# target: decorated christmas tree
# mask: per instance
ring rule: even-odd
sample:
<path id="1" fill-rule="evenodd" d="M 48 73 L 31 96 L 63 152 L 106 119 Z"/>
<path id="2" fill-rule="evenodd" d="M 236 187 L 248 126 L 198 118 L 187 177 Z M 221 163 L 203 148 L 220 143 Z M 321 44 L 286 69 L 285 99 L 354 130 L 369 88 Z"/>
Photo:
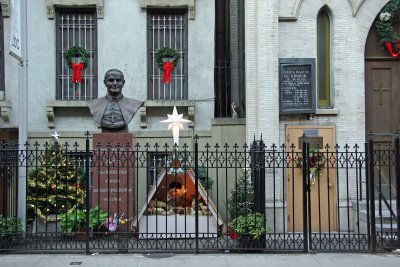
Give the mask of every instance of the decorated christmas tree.
<path id="1" fill-rule="evenodd" d="M 228 200 L 228 208 L 231 218 L 236 218 L 240 216 L 245 216 L 254 212 L 254 188 L 253 184 L 251 180 L 251 169 L 244 168 L 242 169 L 243 175 L 238 178 L 235 184 L 235 188 L 231 191 Z"/>
<path id="2" fill-rule="evenodd" d="M 82 169 L 75 166 L 74 161 L 66 152 L 64 148 L 57 143 L 49 146 L 42 152 L 38 158 L 38 166 L 29 172 L 27 184 L 27 201 L 29 212 L 39 217 L 44 221 L 55 221 L 55 215 L 60 215 L 73 208 L 80 208 L 84 207 L 85 200 L 84 181 L 84 173 Z"/>

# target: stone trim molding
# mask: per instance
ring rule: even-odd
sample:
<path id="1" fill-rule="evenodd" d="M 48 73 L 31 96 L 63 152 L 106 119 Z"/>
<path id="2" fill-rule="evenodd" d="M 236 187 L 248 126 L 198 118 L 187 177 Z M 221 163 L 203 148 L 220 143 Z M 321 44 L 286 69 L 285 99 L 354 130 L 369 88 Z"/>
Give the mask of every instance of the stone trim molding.
<path id="1" fill-rule="evenodd" d="M 2 118 L 4 123 L 7 124 L 10 122 L 11 104 L 9 101 L 0 101 L 1 118 Z"/>
<path id="2" fill-rule="evenodd" d="M 299 11 L 301 6 L 303 2 L 303 0 L 295 0 L 293 6 L 291 13 L 289 16 L 283 16 L 279 17 L 279 21 L 296 21 L 298 18 Z M 348 0 L 352 8 L 353 14 L 354 18 L 362 5 L 365 1 L 366 0 Z"/>
<path id="3" fill-rule="evenodd" d="M 75 7 L 82 7 L 95 6 L 97 11 L 97 18 L 100 19 L 104 18 L 104 0 L 46 0 L 47 11 L 48 19 L 54 19 L 55 13 L 54 8 L 55 6 L 66 7 L 74 6 Z"/>
<path id="4" fill-rule="evenodd" d="M 47 104 L 46 109 L 46 113 L 48 121 L 48 128 L 54 128 L 55 126 L 55 109 L 58 108 L 64 108 L 62 109 L 69 108 L 88 108 L 88 104 L 87 101 L 72 101 L 60 100 L 56 100 L 54 101 L 48 101 Z"/>
<path id="5" fill-rule="evenodd" d="M 303 0 L 295 0 L 292 9 L 291 14 L 288 16 L 281 16 L 279 17 L 279 21 L 296 21 L 298 18 L 299 11 Z"/>
<path id="6" fill-rule="evenodd" d="M 10 8 L 9 1 L 10 0 L 0 0 L 2 11 L 2 16 L 5 17 L 10 17 L 10 13 L 9 6 Z"/>
<path id="7" fill-rule="evenodd" d="M 355 17 L 362 4 L 366 1 L 364 0 L 347 0 L 349 1 L 353 11 L 353 16 Z"/>
<path id="8" fill-rule="evenodd" d="M 196 19 L 195 18 L 195 0 L 140 0 L 140 7 L 144 9 L 149 8 L 178 8 L 183 7 L 188 9 L 188 18 L 192 20 Z"/>

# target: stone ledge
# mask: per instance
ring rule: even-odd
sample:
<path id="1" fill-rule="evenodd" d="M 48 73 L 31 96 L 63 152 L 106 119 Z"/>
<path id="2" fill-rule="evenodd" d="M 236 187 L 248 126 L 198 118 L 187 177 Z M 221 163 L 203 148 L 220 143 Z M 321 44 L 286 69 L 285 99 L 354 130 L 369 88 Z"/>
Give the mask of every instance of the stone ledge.
<path id="1" fill-rule="evenodd" d="M 54 19 L 55 13 L 54 7 L 56 6 L 65 7 L 84 7 L 95 6 L 97 11 L 97 19 L 101 19 L 104 18 L 104 0 L 46 0 L 47 11 L 48 19 Z"/>
<path id="2" fill-rule="evenodd" d="M 192 121 L 191 122 L 188 127 L 194 127 L 195 107 L 195 101 L 185 100 L 149 100 L 144 103 L 146 104 L 139 109 L 140 119 L 140 127 L 145 128 L 147 127 L 147 109 L 160 108 L 177 106 L 175 107 L 187 107 L 187 109 L 188 119 Z"/>
<path id="3" fill-rule="evenodd" d="M 1 118 L 2 118 L 5 124 L 8 124 L 10 121 L 11 103 L 8 101 L 0 101 Z"/>
<path id="4" fill-rule="evenodd" d="M 246 123 L 246 118 L 216 118 L 212 120 L 212 126 L 216 126 L 233 125 L 245 125 Z"/>
<path id="5" fill-rule="evenodd" d="M 293 15 L 293 16 L 288 15 L 290 16 L 279 16 L 278 21 L 279 19 L 279 22 L 295 21 L 297 21 L 298 18 L 296 18 L 298 17 Z"/>
<path id="6" fill-rule="evenodd" d="M 316 111 L 315 115 L 337 115 L 339 114 L 339 110 L 336 108 L 328 108 L 324 109 L 320 108 L 317 108 Z"/>
<path id="7" fill-rule="evenodd" d="M 86 101 L 71 101 L 61 100 L 57 101 L 49 101 L 47 102 L 46 111 L 48 122 L 48 127 L 50 128 L 54 128 L 55 126 L 55 119 L 54 110 L 57 108 L 88 108 L 88 102 Z"/>
<path id="8" fill-rule="evenodd" d="M 188 9 L 188 18 L 192 20 L 194 20 L 195 16 L 195 0 L 140 0 L 140 7 L 143 8 L 178 8 L 183 7 Z"/>

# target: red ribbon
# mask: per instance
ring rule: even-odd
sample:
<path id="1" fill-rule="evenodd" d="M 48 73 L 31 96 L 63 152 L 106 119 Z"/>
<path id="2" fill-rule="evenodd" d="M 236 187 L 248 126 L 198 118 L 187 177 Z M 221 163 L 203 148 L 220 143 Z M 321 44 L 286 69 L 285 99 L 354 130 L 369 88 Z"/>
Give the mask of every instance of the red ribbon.
<path id="1" fill-rule="evenodd" d="M 80 83 L 82 79 L 81 78 L 81 70 L 83 70 L 84 66 L 85 65 L 81 62 L 82 63 L 72 63 L 72 71 L 73 69 L 72 82 L 75 83 Z"/>
<path id="2" fill-rule="evenodd" d="M 171 81 L 171 71 L 172 71 L 174 67 L 172 62 L 164 62 L 162 67 L 164 72 L 162 80 L 163 83 L 170 83 Z"/>
<path id="3" fill-rule="evenodd" d="M 398 51 L 399 52 L 395 53 L 393 51 L 392 43 L 390 42 L 386 42 L 386 46 L 389 52 L 392 56 L 392 57 L 396 57 L 400 55 L 400 40 L 399 38 L 397 45 Z"/>

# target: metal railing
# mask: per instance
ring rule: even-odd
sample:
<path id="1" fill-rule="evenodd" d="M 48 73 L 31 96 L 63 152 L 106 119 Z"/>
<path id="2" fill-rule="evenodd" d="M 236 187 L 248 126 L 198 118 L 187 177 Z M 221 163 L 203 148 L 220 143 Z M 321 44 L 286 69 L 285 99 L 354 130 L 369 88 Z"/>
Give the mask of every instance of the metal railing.
<path id="1" fill-rule="evenodd" d="M 87 135 L 86 146 L 53 143 L 26 145 L 26 150 L 18 151 L 18 146 L 3 145 L 0 152 L 2 168 L 26 168 L 26 201 L 27 215 L 24 221 L 25 229 L 18 231 L 18 220 L 3 212 L 0 230 L 0 250 L 40 252 L 49 251 L 120 252 L 185 251 L 189 252 L 266 251 L 303 252 L 312 251 L 375 251 L 380 248 L 399 247 L 399 197 L 397 192 L 391 193 L 390 199 L 382 197 L 382 179 L 376 176 L 376 170 L 384 166 L 390 166 L 392 178 L 396 180 L 397 190 L 399 185 L 399 140 L 397 136 L 388 157 L 376 156 L 383 154 L 374 145 L 373 140 L 363 146 L 311 147 L 304 141 L 301 148 L 273 145 L 267 148 L 261 139 L 244 146 L 232 145 L 200 147 L 197 137 L 191 149 L 186 145 L 179 147 L 139 144 L 133 147 L 107 144 L 88 145 L 91 137 Z M 16 155 L 15 160 L 4 160 L 11 154 Z M 3 189 L 7 187 L 2 176 Z"/>

